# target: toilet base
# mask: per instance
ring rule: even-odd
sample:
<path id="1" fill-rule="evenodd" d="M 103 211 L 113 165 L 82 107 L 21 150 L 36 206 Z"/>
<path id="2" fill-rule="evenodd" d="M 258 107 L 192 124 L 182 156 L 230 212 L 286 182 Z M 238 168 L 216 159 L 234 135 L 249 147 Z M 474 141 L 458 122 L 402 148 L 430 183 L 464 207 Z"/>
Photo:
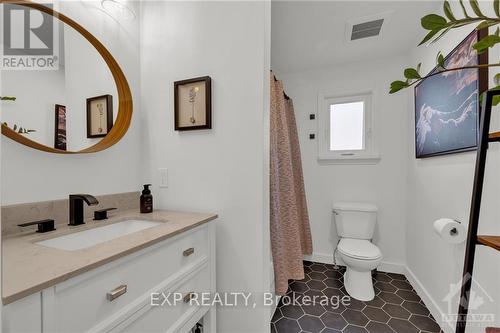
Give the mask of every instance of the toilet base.
<path id="1" fill-rule="evenodd" d="M 369 301 L 373 299 L 375 295 L 373 285 L 371 274 L 371 270 L 365 271 L 357 271 L 347 266 L 344 275 L 344 283 L 347 293 L 352 297 L 358 300 L 363 301 Z"/>

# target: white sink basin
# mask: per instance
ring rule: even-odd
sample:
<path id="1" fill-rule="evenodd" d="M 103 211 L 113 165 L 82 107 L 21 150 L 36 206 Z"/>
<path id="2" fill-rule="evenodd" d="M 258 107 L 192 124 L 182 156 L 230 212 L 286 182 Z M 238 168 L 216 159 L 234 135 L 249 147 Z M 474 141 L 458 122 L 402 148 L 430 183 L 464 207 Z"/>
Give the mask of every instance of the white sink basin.
<path id="1" fill-rule="evenodd" d="M 162 224 L 162 222 L 147 221 L 141 220 L 129 220 L 120 222 L 96 228 L 70 234 L 38 242 L 36 244 L 63 250 L 71 251 L 84 249 L 119 237 L 143 230 L 157 226 Z"/>

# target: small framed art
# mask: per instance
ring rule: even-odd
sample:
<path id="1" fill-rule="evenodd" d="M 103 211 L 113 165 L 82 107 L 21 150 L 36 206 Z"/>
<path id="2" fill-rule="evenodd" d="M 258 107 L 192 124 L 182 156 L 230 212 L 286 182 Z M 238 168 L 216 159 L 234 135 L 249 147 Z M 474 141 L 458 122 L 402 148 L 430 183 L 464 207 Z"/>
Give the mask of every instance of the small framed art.
<path id="1" fill-rule="evenodd" d="M 477 149 L 479 130 L 479 116 L 480 112 L 479 97 L 488 87 L 488 69 L 471 68 L 437 74 L 418 83 L 414 88 L 415 102 L 415 146 L 416 158 L 422 158 L 469 151 Z M 478 54 L 472 46 L 488 34 L 485 29 L 473 31 L 447 55 L 444 62 L 446 68 L 452 68 L 462 66 L 474 66 L 487 64 L 488 59 L 488 52 Z M 440 69 L 434 68 L 430 74 L 436 74 Z"/>
<path id="2" fill-rule="evenodd" d="M 55 104 L 55 120 L 54 143 L 54 148 L 61 150 L 67 150 L 66 122 L 66 106 Z"/>
<path id="3" fill-rule="evenodd" d="M 175 130 L 181 131 L 203 129 L 212 129 L 211 116 L 211 78 L 207 76 L 196 78 L 174 82 L 174 116 Z"/>
<path id="4" fill-rule="evenodd" d="M 87 138 L 94 138 L 105 137 L 111 130 L 113 126 L 113 104 L 112 95 L 104 95 L 100 96 L 94 97 L 87 99 Z"/>

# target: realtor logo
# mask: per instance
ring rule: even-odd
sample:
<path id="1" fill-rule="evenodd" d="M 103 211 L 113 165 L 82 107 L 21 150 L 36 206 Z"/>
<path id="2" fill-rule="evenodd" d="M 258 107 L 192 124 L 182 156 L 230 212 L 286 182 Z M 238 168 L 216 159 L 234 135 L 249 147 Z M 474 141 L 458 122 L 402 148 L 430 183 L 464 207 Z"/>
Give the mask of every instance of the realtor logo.
<path id="1" fill-rule="evenodd" d="M 2 32 L 2 54 L 1 69 L 6 70 L 57 70 L 58 68 L 56 41 L 58 42 L 57 26 L 54 22 L 55 18 L 36 9 L 25 6 L 12 4 L 4 4 L 2 16 L 3 17 Z M 44 4 L 45 7 L 52 8 L 52 4 Z"/>
<path id="2" fill-rule="evenodd" d="M 495 313 L 485 313 L 483 309 L 492 308 L 495 304 L 494 300 L 486 291 L 471 275 L 467 274 L 462 281 L 455 284 L 450 284 L 450 288 L 448 293 L 442 301 L 447 303 L 447 307 L 448 313 L 442 315 L 443 322 L 446 322 L 452 326 L 458 321 L 463 325 L 466 321 L 468 326 L 484 327 L 495 323 Z M 468 306 L 469 313 L 468 313 L 466 318 L 458 318 L 455 308 L 457 303 L 463 306 Z M 461 298 L 460 294 L 462 286 L 470 280 L 472 287 L 468 294 Z"/>

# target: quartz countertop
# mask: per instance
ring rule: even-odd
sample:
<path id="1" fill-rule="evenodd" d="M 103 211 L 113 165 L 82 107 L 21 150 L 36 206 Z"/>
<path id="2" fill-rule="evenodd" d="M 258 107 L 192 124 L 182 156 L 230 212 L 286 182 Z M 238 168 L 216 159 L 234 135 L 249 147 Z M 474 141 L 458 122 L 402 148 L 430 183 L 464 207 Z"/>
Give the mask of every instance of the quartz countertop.
<path id="1" fill-rule="evenodd" d="M 57 225 L 57 230 L 46 233 L 37 233 L 32 231 L 15 234 L 2 238 L 2 269 L 3 273 L 2 286 L 2 300 L 5 305 L 37 292 L 117 259 L 201 225 L 217 218 L 217 214 L 201 213 L 193 213 L 158 210 L 148 214 L 140 214 L 137 209 L 111 212 L 107 220 L 97 221 L 89 220 L 83 225 L 77 226 Z M 66 251 L 35 244 L 37 242 L 126 220 L 141 220 L 163 222 L 164 224 L 113 239 L 82 250 Z"/>

